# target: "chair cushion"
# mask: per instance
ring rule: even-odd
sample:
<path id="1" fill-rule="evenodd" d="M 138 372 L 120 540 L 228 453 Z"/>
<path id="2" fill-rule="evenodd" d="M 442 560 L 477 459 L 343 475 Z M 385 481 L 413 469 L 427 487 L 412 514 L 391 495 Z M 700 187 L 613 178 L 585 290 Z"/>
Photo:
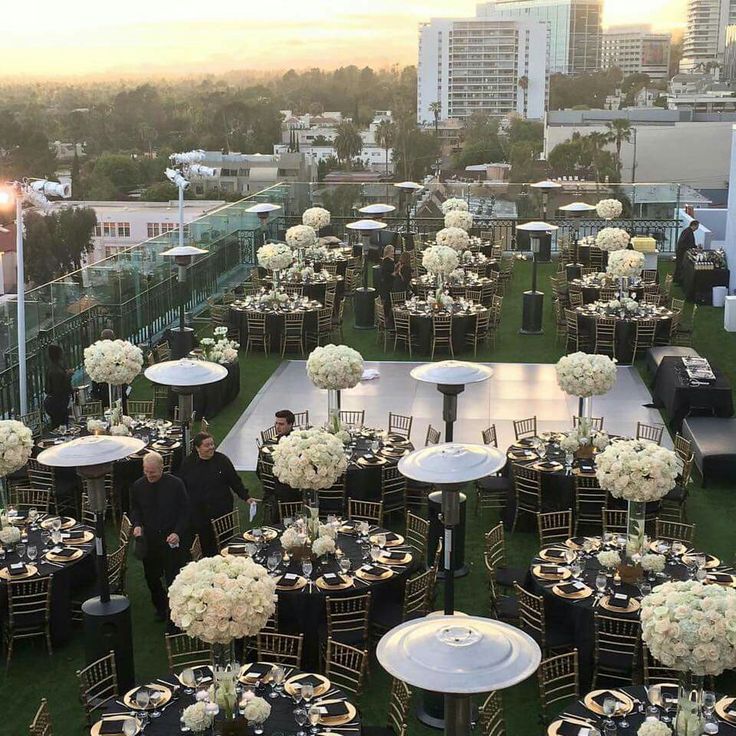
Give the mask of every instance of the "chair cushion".
<path id="1" fill-rule="evenodd" d="M 522 585 L 528 573 L 527 569 L 520 567 L 512 567 L 505 566 L 495 568 L 495 578 L 497 583 L 503 587 L 513 587 L 514 582 L 516 582 L 520 585 Z"/>
<path id="2" fill-rule="evenodd" d="M 496 601 L 496 610 L 498 619 L 502 621 L 518 621 L 519 615 L 519 607 L 518 600 L 512 596 L 501 596 Z"/>
<path id="3" fill-rule="evenodd" d="M 512 481 L 508 478 L 500 476 L 487 476 L 478 480 L 477 483 L 478 488 L 482 491 L 496 492 L 508 492 L 513 486 Z"/>
<path id="4" fill-rule="evenodd" d="M 670 501 L 678 503 L 682 503 L 685 499 L 687 494 L 686 490 L 680 485 L 676 485 L 664 498 L 665 501 Z"/>

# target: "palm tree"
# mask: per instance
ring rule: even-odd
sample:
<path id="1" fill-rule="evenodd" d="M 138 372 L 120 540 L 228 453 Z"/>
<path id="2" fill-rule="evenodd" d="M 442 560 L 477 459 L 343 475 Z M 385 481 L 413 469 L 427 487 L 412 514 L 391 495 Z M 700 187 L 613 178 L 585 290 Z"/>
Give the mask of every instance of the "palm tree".
<path id="1" fill-rule="evenodd" d="M 345 163 L 351 169 L 353 158 L 359 155 L 362 150 L 362 139 L 356 126 L 351 122 L 346 121 L 339 124 L 336 128 L 336 134 L 334 143 L 336 154 L 339 160 Z"/>
<path id="2" fill-rule="evenodd" d="M 595 131 L 584 137 L 590 147 L 591 160 L 596 182 L 600 181 L 599 170 L 599 163 L 600 155 L 607 144 L 611 142 L 610 134 Z"/>
<path id="3" fill-rule="evenodd" d="M 616 150 L 617 165 L 620 175 L 621 163 L 621 150 L 623 141 L 630 142 L 633 132 L 630 122 L 625 119 L 616 119 L 606 124 L 609 131 L 608 136 L 609 141 L 615 144 Z"/>
<path id="4" fill-rule="evenodd" d="M 524 98 L 523 107 L 523 111 L 524 117 L 526 117 L 527 99 L 527 92 L 529 84 L 528 76 L 524 75 L 518 79 L 518 87 L 522 90 Z"/>
<path id="5" fill-rule="evenodd" d="M 435 136 L 439 135 L 438 134 L 438 127 L 440 118 L 441 110 L 441 104 L 438 100 L 429 104 L 429 111 L 433 113 L 434 119 Z"/>
<path id="6" fill-rule="evenodd" d="M 396 126 L 392 121 L 386 120 L 381 120 L 378 124 L 375 131 L 375 140 L 378 145 L 385 150 L 385 170 L 388 175 L 388 166 L 389 162 L 388 155 L 389 149 L 393 146 L 396 136 Z"/>

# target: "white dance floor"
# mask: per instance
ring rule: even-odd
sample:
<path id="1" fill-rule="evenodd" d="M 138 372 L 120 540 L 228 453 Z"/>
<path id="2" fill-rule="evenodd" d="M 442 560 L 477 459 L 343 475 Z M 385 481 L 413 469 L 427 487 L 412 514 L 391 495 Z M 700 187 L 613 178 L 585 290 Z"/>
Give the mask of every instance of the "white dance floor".
<path id="1" fill-rule="evenodd" d="M 458 399 L 458 420 L 455 425 L 455 441 L 482 443 L 481 430 L 493 423 L 497 426 L 499 447 L 504 449 L 514 441 L 512 420 L 537 415 L 538 431 L 563 430 L 571 426 L 571 417 L 577 408 L 577 399 L 567 396 L 557 387 L 554 364 L 488 363 L 495 373 L 489 381 L 467 387 Z M 257 394 L 218 448 L 230 457 L 238 471 L 255 471 L 257 455 L 256 442 L 261 430 L 272 426 L 275 411 L 286 408 L 296 411 L 309 410 L 310 422 L 319 425 L 326 420 L 327 404 L 326 391 L 315 388 L 306 376 L 305 361 L 289 361 L 282 364 Z M 353 389 L 342 392 L 342 409 L 365 409 L 365 425 L 385 429 L 389 411 L 414 417 L 411 437 L 416 447 L 423 446 L 427 428 L 430 424 L 444 433 L 442 417 L 442 397 L 433 385 L 417 383 L 408 373 L 418 362 L 366 362 L 366 367 L 379 370 L 380 378 L 363 382 Z M 643 406 L 651 401 L 651 395 L 635 368 L 618 367 L 618 379 L 612 391 L 593 400 L 593 415 L 605 417 L 604 427 L 609 433 L 634 436 L 637 421 L 653 424 L 662 423 L 659 411 Z M 670 437 L 666 432 L 663 444 L 671 447 Z"/>

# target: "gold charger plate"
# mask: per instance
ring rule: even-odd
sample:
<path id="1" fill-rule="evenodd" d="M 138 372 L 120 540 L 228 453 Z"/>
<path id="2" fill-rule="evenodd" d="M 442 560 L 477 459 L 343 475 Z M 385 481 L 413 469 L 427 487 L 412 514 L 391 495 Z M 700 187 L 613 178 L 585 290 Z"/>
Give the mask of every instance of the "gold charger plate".
<path id="1" fill-rule="evenodd" d="M 110 716 L 102 719 L 94 724 L 90 729 L 90 736 L 99 736 L 103 721 L 122 721 L 121 726 L 120 733 L 123 734 L 123 725 L 126 721 L 131 720 L 135 721 L 136 727 L 134 734 L 140 733 L 141 725 L 138 719 L 127 715 L 123 715 L 119 716 Z"/>
<path id="2" fill-rule="evenodd" d="M 338 532 L 342 534 L 358 534 L 357 522 L 355 525 L 351 525 L 343 524 L 338 528 Z"/>
<path id="3" fill-rule="evenodd" d="M 26 564 L 26 572 L 20 575 L 10 575 L 9 569 L 6 567 L 0 570 L 0 577 L 5 580 L 9 581 L 22 580 L 35 576 L 37 573 L 37 569 L 35 565 L 31 564 Z"/>
<path id="4" fill-rule="evenodd" d="M 197 683 L 201 682 L 212 681 L 212 667 L 209 665 L 200 665 L 189 668 L 194 670 L 196 675 L 197 671 L 205 669 L 209 672 L 208 678 L 199 678 Z M 194 687 L 188 684 L 183 681 L 182 677 L 183 671 L 175 675 L 180 684 L 185 687 Z"/>
<path id="5" fill-rule="evenodd" d="M 150 447 L 157 451 L 171 452 L 181 447 L 181 442 L 177 441 L 172 444 L 164 444 L 157 442 L 151 443 Z"/>
<path id="6" fill-rule="evenodd" d="M 63 538 L 62 540 L 63 544 L 68 545 L 81 545 L 86 544 L 94 540 L 94 533 L 88 530 L 84 530 L 82 536 L 77 538 Z"/>
<path id="7" fill-rule="evenodd" d="M 710 569 L 717 568 L 722 562 L 716 557 L 712 555 L 706 554 L 706 560 L 705 569 Z M 689 553 L 682 556 L 683 563 L 687 565 L 694 564 L 693 553 Z"/>
<path id="8" fill-rule="evenodd" d="M 395 534 L 395 538 L 390 540 L 387 539 L 385 546 L 390 547 L 400 546 L 404 544 L 405 540 L 403 536 L 399 534 Z M 369 536 L 369 541 L 373 544 L 377 544 L 377 539 L 379 535 L 375 533 Z"/>
<path id="9" fill-rule="evenodd" d="M 52 525 L 53 518 L 61 518 L 62 522 L 61 529 L 63 530 L 68 529 L 76 525 L 76 520 L 71 517 L 64 516 L 60 517 L 51 517 L 44 520 L 41 524 L 42 528 L 47 529 L 51 529 Z"/>
<path id="10" fill-rule="evenodd" d="M 399 565 L 397 566 L 405 565 L 411 562 L 413 558 L 411 554 L 407 552 L 404 555 L 402 559 L 390 559 L 386 557 L 382 553 L 378 561 L 379 564 L 391 566 L 394 565 Z"/>
<path id="11" fill-rule="evenodd" d="M 560 590 L 560 585 L 555 585 L 551 588 L 554 594 L 564 599 L 571 600 L 581 600 L 587 598 L 594 592 L 590 587 L 586 586 L 582 589 L 573 593 L 567 593 Z"/>
<path id="12" fill-rule="evenodd" d="M 540 461 L 533 463 L 532 468 L 541 472 L 558 472 L 564 469 L 564 467 L 561 463 L 552 461 Z"/>
<path id="13" fill-rule="evenodd" d="M 614 716 L 627 715 L 632 711 L 634 704 L 632 699 L 625 693 L 616 689 L 601 689 L 594 690 L 585 695 L 583 702 L 587 709 L 599 715 L 604 715 L 603 708 L 595 702 L 594 698 L 605 693 L 609 693 L 622 705 L 618 705 Z"/>
<path id="14" fill-rule="evenodd" d="M 611 596 L 605 595 L 600 601 L 599 605 L 606 610 L 616 613 L 621 613 L 623 614 L 637 612 L 640 608 L 640 602 L 634 598 L 630 598 L 628 606 L 625 608 L 617 607 L 610 604 L 609 600 Z"/>
<path id="15" fill-rule="evenodd" d="M 221 556 L 227 556 L 231 554 L 235 556 L 244 557 L 248 557 L 248 553 L 243 548 L 243 552 L 239 551 L 231 553 L 230 550 L 230 545 L 225 545 L 220 551 Z M 240 544 L 231 545 L 240 548 Z"/>
<path id="16" fill-rule="evenodd" d="M 507 455 L 510 459 L 518 461 L 522 461 L 533 462 L 539 460 L 539 455 L 531 450 L 529 455 L 522 452 L 509 451 Z"/>
<path id="17" fill-rule="evenodd" d="M 572 574 L 570 570 L 566 568 L 558 567 L 559 572 L 554 574 L 542 572 L 542 565 L 534 565 L 532 568 L 532 572 L 534 576 L 544 580 L 557 581 L 564 581 L 569 579 Z"/>
<path id="18" fill-rule="evenodd" d="M 285 681 L 284 690 L 290 695 L 295 695 L 296 691 L 295 685 L 298 684 L 301 679 L 308 675 L 319 680 L 320 684 L 314 687 L 314 696 L 319 697 L 328 691 L 331 686 L 330 680 L 325 676 L 315 673 L 303 673 L 305 672 L 292 676 Z"/>
<path id="19" fill-rule="evenodd" d="M 287 591 L 296 590 L 300 590 L 307 585 L 307 579 L 299 575 L 294 585 L 288 586 L 283 586 L 277 583 L 276 588 L 278 590 Z"/>
<path id="20" fill-rule="evenodd" d="M 390 578 L 394 574 L 392 570 L 388 569 L 379 575 L 372 575 L 361 569 L 358 569 L 355 574 L 358 577 L 364 580 L 369 581 L 377 581 L 384 580 Z"/>
<path id="21" fill-rule="evenodd" d="M 274 529 L 266 527 L 262 527 L 262 533 L 263 539 L 268 542 L 272 541 L 278 536 L 278 532 Z M 256 542 L 256 539 L 252 535 L 250 531 L 245 531 L 242 536 L 245 540 L 251 542 Z"/>
<path id="22" fill-rule="evenodd" d="M 552 547 L 554 548 L 545 548 L 541 549 L 539 553 L 539 557 L 547 562 L 558 564 L 562 564 L 566 562 L 565 554 L 567 550 Z M 558 555 L 550 554 L 550 550 L 558 550 L 562 554 Z"/>
<path id="23" fill-rule="evenodd" d="M 328 591 L 335 590 L 341 590 L 349 588 L 353 586 L 354 582 L 352 577 L 337 573 L 342 582 L 340 584 L 330 585 L 325 581 L 323 577 L 319 577 L 315 582 L 316 586 L 322 590 Z"/>
<path id="24" fill-rule="evenodd" d="M 736 723 L 736 698 L 727 696 L 716 702 L 715 709 L 716 713 L 728 723 Z M 729 715 L 729 711 L 733 708 L 735 715 Z"/>
<path id="25" fill-rule="evenodd" d="M 240 671 L 237 679 L 242 683 L 252 684 L 256 682 L 260 682 L 265 683 L 270 682 L 272 678 L 271 673 L 271 669 L 273 665 L 269 663 L 260 662 L 250 663 L 243 666 Z M 263 675 L 254 674 L 249 674 L 249 670 L 256 665 L 268 665 L 268 670 Z"/>
<path id="26" fill-rule="evenodd" d="M 57 563 L 64 563 L 76 561 L 82 557 L 84 553 L 82 550 L 74 549 L 72 555 L 66 556 L 59 555 L 49 551 L 44 555 L 47 560 Z"/>
<path id="27" fill-rule="evenodd" d="M 153 710 L 161 707 L 168 703 L 172 696 L 172 692 L 170 688 L 158 683 L 148 683 L 145 685 L 134 687 L 125 694 L 122 699 L 126 706 L 135 710 Z M 145 687 L 150 690 L 155 690 L 163 693 L 163 697 L 155 703 L 149 702 L 145 709 L 138 706 L 133 696 L 138 691 L 140 687 Z"/>
<path id="28" fill-rule="evenodd" d="M 571 538 L 565 541 L 565 546 L 577 551 L 585 548 L 580 544 L 579 544 L 574 540 L 577 538 Z M 601 547 L 601 540 L 597 538 L 593 537 L 585 537 L 586 540 L 591 540 L 594 544 L 595 548 Z"/>
<path id="29" fill-rule="evenodd" d="M 357 459 L 357 464 L 363 467 L 377 467 L 382 466 L 387 464 L 387 459 L 384 457 L 373 456 L 373 458 L 369 459 L 362 456 Z"/>
<path id="30" fill-rule="evenodd" d="M 687 549 L 686 545 L 676 542 L 669 545 L 669 550 L 671 553 L 676 555 L 682 553 L 686 553 Z M 662 554 L 659 549 L 660 540 L 653 540 L 650 544 L 650 550 L 658 554 Z M 677 546 L 677 552 L 675 549 Z"/>
<path id="31" fill-rule="evenodd" d="M 357 716 L 357 710 L 349 701 L 338 699 L 328 699 L 314 704 L 317 705 L 324 705 L 332 703 L 344 702 L 347 710 L 346 714 L 339 716 L 330 716 L 324 715 L 320 717 L 319 723 L 328 726 L 337 726 L 342 725 L 351 721 Z"/>

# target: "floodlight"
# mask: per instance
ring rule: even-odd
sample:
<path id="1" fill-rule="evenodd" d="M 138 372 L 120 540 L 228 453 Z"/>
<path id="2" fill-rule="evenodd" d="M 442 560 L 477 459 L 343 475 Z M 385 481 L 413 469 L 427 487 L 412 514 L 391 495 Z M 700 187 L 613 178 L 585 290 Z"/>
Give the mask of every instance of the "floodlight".
<path id="1" fill-rule="evenodd" d="M 30 181 L 30 187 L 36 192 L 38 192 L 45 196 L 53 196 L 68 199 L 71 195 L 71 186 L 68 182 L 64 184 L 43 179 L 39 179 Z"/>
<path id="2" fill-rule="evenodd" d="M 199 164 L 192 164 L 188 167 L 188 171 L 191 176 L 200 177 L 213 177 L 216 175 L 216 171 L 214 168 L 206 166 Z"/>
<path id="3" fill-rule="evenodd" d="M 183 165 L 190 165 L 201 162 L 205 159 L 205 152 L 201 149 L 196 149 L 191 151 L 171 154 L 170 159 L 172 161 L 176 164 Z"/>
<path id="4" fill-rule="evenodd" d="M 170 181 L 181 190 L 186 190 L 189 186 L 189 182 L 185 178 L 180 171 L 173 169 L 168 168 L 165 170 L 165 174 Z"/>

